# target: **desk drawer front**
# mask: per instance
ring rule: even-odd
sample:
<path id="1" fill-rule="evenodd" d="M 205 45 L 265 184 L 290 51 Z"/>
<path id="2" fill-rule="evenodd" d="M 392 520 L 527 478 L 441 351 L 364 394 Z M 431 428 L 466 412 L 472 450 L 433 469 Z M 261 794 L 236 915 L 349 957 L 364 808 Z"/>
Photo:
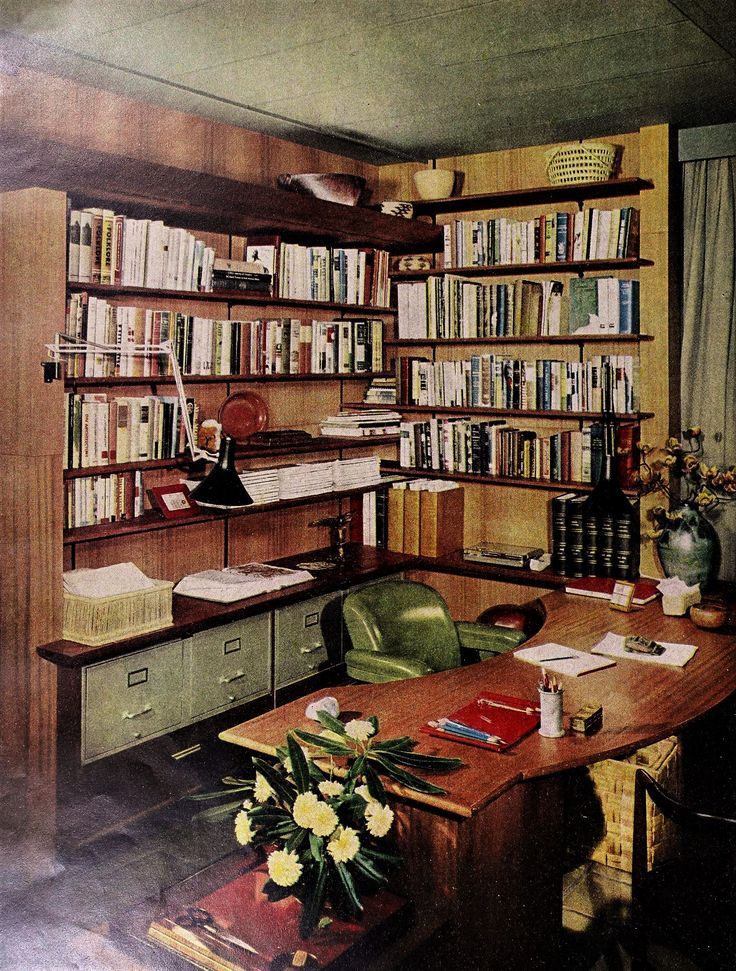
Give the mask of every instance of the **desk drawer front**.
<path id="1" fill-rule="evenodd" d="M 274 611 L 275 637 L 275 683 L 277 687 L 308 676 L 341 660 L 341 597 L 339 593 L 326 595 Z"/>
<path id="2" fill-rule="evenodd" d="M 141 652 L 84 668 L 83 681 L 82 755 L 83 762 L 120 750 L 178 725 L 182 718 L 182 694 L 183 682 L 182 641 L 176 641 Z"/>
<path id="3" fill-rule="evenodd" d="M 270 651 L 270 614 L 264 614 L 193 635 L 190 644 L 191 704 L 190 717 L 194 719 L 202 715 L 235 705 L 256 696 L 266 694 L 270 691 L 271 674 Z"/>

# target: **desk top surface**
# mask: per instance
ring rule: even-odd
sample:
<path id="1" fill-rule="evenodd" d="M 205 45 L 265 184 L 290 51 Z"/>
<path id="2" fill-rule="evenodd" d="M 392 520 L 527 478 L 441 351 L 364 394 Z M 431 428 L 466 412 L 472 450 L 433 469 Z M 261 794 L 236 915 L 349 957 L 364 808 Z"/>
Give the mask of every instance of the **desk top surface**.
<path id="1" fill-rule="evenodd" d="M 481 691 L 494 691 L 531 699 L 536 698 L 539 669 L 508 654 L 476 664 L 421 678 L 376 685 L 359 684 L 329 689 L 340 703 L 342 716 L 363 717 L 374 714 L 380 718 L 381 738 L 409 735 L 418 741 L 417 751 L 462 758 L 463 768 L 430 778 L 448 791 L 445 796 L 424 796 L 391 786 L 395 794 L 458 816 L 470 816 L 515 783 L 595 762 L 603 758 L 629 754 L 639 747 L 674 733 L 736 692 L 736 635 L 697 629 L 688 619 L 663 616 L 659 600 L 627 614 L 611 610 L 606 601 L 574 597 L 557 590 L 543 598 L 549 614 L 544 628 L 524 646 L 551 641 L 589 651 L 608 630 L 622 634 L 637 633 L 662 641 L 695 644 L 699 649 L 683 669 L 633 660 L 617 660 L 614 666 L 580 676 L 563 678 L 565 736 L 558 739 L 544 738 L 535 731 L 502 754 L 424 735 L 419 728 L 430 719 L 445 715 L 470 701 Z M 275 745 L 283 744 L 287 730 L 298 726 L 314 731 L 314 723 L 305 718 L 305 705 L 326 693 L 322 690 L 222 732 L 221 739 L 264 753 L 273 753 Z M 569 717 L 590 700 L 603 704 L 603 727 L 592 736 L 569 731 Z"/>

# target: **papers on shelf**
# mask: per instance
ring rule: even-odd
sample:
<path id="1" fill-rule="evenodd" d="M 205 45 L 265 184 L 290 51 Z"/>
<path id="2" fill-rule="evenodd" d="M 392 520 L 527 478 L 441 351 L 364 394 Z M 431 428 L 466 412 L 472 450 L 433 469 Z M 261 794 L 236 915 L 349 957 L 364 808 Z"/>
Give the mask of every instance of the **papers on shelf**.
<path id="1" fill-rule="evenodd" d="M 624 646 L 625 636 L 609 632 L 605 636 L 592 650 L 594 654 L 671 666 L 684 667 L 694 655 L 697 649 L 694 645 L 660 642 L 665 649 L 664 654 L 654 655 L 626 651 Z"/>
<path id="2" fill-rule="evenodd" d="M 96 599 L 150 589 L 157 586 L 157 582 L 149 578 L 132 562 L 126 562 L 99 568 L 81 568 L 63 573 L 64 592 L 71 594 Z"/>
<path id="3" fill-rule="evenodd" d="M 547 643 L 515 651 L 514 656 L 521 660 L 537 665 L 558 674 L 574 677 L 613 665 L 615 661 L 555 643 Z"/>
<path id="4" fill-rule="evenodd" d="M 288 586 L 313 580 L 313 575 L 305 570 L 295 570 L 258 563 L 249 563 L 240 566 L 216 570 L 208 570 L 183 577 L 174 589 L 175 593 L 190 597 L 224 603 L 228 603 L 266 593 Z"/>

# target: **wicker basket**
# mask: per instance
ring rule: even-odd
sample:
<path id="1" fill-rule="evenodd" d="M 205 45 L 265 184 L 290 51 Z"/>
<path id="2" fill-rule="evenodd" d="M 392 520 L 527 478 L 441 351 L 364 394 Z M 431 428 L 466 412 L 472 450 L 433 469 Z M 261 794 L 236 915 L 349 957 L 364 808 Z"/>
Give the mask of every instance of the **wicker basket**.
<path id="1" fill-rule="evenodd" d="M 607 759 L 590 766 L 587 771 L 601 804 L 605 823 L 605 834 L 598 844 L 591 849 L 590 858 L 611 867 L 630 872 L 632 865 L 634 783 L 637 767 L 644 767 L 674 796 L 681 795 L 682 777 L 680 746 L 677 737 L 673 736 L 638 750 L 634 755 L 623 759 Z M 677 832 L 673 823 L 665 818 L 649 799 L 647 805 L 647 849 L 648 869 L 671 857 L 677 850 Z"/>
<path id="2" fill-rule="evenodd" d="M 109 597 L 93 598 L 64 592 L 63 637 L 86 645 L 96 646 L 113 642 L 164 628 L 172 624 L 172 582 L 155 580 L 155 586 L 148 589 Z"/>
<path id="3" fill-rule="evenodd" d="M 603 181 L 610 179 L 613 174 L 617 151 L 617 146 L 598 142 L 579 142 L 556 147 L 545 152 L 547 176 L 552 185 L 559 185 Z"/>

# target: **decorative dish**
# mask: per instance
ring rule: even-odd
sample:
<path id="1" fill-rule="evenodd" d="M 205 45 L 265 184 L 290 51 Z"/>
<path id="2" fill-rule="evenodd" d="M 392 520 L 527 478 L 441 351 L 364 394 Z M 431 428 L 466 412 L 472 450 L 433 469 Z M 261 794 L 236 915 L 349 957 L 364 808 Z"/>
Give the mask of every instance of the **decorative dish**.
<path id="1" fill-rule="evenodd" d="M 233 438 L 235 442 L 240 444 L 246 442 L 253 433 L 261 431 L 266 427 L 268 420 L 268 412 L 266 404 L 261 396 L 251 391 L 238 391 L 227 397 L 220 408 L 218 418 L 222 428 L 222 433 Z"/>

